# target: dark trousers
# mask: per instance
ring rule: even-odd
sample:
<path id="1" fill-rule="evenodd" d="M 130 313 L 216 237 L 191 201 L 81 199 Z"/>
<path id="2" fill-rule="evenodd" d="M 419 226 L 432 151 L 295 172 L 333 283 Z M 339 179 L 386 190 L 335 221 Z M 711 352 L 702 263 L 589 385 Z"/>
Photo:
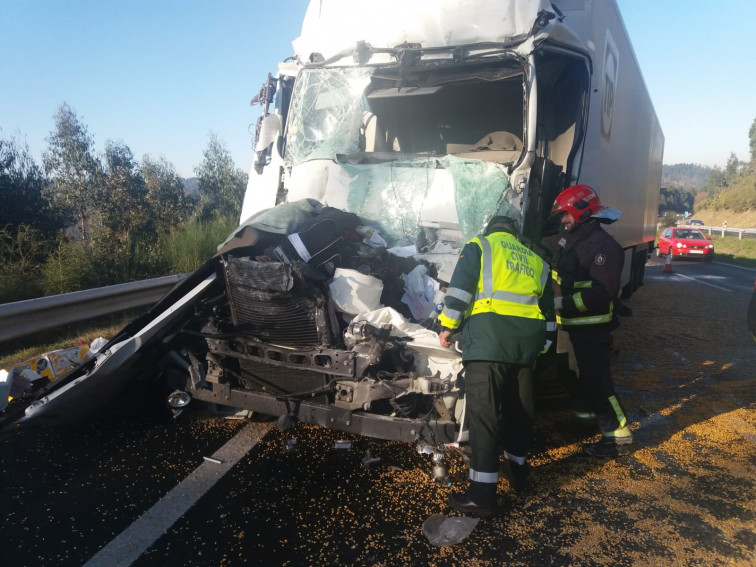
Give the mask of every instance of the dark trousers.
<path id="1" fill-rule="evenodd" d="M 626 425 L 624 413 L 621 408 L 617 399 L 610 369 L 611 338 L 609 332 L 574 331 L 569 333 L 569 337 L 574 353 L 578 370 L 578 374 L 573 393 L 573 402 L 586 407 L 576 409 L 594 412 L 597 416 L 599 428 L 602 433 L 610 433 Z"/>
<path id="2" fill-rule="evenodd" d="M 524 458 L 528 449 L 533 429 L 533 395 L 532 368 L 527 366 L 494 362 L 473 361 L 465 363 L 465 375 L 466 419 L 468 426 L 471 450 L 470 479 L 482 482 L 495 482 L 498 476 L 500 440 L 509 454 Z"/>

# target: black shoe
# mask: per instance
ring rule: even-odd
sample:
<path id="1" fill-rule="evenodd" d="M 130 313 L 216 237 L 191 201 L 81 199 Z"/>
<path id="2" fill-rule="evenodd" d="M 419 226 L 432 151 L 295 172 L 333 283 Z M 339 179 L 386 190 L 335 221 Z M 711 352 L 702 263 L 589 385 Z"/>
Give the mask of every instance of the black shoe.
<path id="1" fill-rule="evenodd" d="M 624 316 L 628 316 L 626 317 L 632 316 L 632 309 L 627 306 L 622 304 L 618 300 L 614 304 L 614 311 L 617 315 Z"/>
<path id="2" fill-rule="evenodd" d="M 632 438 L 627 439 L 608 437 L 602 437 L 600 441 L 595 443 L 587 444 L 583 446 L 583 451 L 587 454 L 594 457 L 608 458 L 628 455 L 630 451 L 630 447 L 632 443 Z"/>
<path id="3" fill-rule="evenodd" d="M 526 464 L 520 464 L 505 458 L 501 469 L 508 481 L 513 491 L 518 495 L 522 495 L 526 492 L 528 485 L 529 466 Z"/>
<path id="4" fill-rule="evenodd" d="M 464 514 L 469 514 L 477 516 L 481 518 L 485 518 L 493 516 L 496 512 L 496 506 L 486 506 L 478 504 L 468 497 L 466 493 L 454 493 L 449 496 L 448 504 L 451 508 Z"/>

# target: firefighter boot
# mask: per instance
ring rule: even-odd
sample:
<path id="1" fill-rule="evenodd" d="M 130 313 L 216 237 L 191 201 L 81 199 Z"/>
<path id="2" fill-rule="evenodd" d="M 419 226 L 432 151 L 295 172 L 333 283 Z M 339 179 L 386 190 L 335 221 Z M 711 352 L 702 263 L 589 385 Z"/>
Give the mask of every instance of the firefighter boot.
<path id="1" fill-rule="evenodd" d="M 525 494 L 528 484 L 529 467 L 527 463 L 520 464 L 505 457 L 500 468 L 501 471 L 507 479 L 512 490 L 517 494 L 521 496 Z"/>
<path id="2" fill-rule="evenodd" d="M 483 518 L 489 517 L 495 514 L 497 508 L 496 497 L 497 483 L 484 483 L 471 481 L 469 487 L 465 493 L 454 493 L 449 496 L 449 506 L 453 509 L 464 514 L 469 514 Z"/>
<path id="3" fill-rule="evenodd" d="M 586 454 L 594 457 L 607 458 L 621 456 L 629 454 L 633 439 L 632 436 L 622 437 L 617 437 L 603 436 L 599 442 L 584 445 L 583 450 Z"/>

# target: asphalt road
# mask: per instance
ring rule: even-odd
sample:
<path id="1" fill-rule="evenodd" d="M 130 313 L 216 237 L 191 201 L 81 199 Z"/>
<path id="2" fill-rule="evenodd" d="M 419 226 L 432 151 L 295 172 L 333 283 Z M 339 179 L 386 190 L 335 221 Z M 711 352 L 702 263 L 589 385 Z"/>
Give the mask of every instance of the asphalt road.
<path id="1" fill-rule="evenodd" d="M 449 452 L 450 483 L 433 483 L 430 460 L 410 445 L 351 437 L 314 427 L 300 427 L 281 433 L 268 422 L 228 420 L 198 408 L 175 421 L 139 388 L 124 393 L 119 402 L 89 422 L 70 429 L 27 431 L 0 440 L 0 566 L 75 565 L 451 565 L 754 565 L 756 558 L 756 350 L 745 325 L 745 312 L 756 272 L 712 262 L 674 261 L 671 272 L 664 272 L 664 258 L 651 259 L 644 286 L 625 303 L 634 311 L 615 334 L 614 374 L 620 396 L 637 439 L 631 456 L 599 461 L 581 455 L 581 444 L 596 438 L 596 431 L 576 426 L 559 401 L 541 405 L 531 459 L 531 487 L 526 497 L 516 497 L 503 479 L 499 485 L 501 515 L 481 521 L 461 544 L 439 547 L 430 544 L 421 527 L 434 514 L 456 515 L 445 504 L 451 491 L 465 488 L 466 469 L 458 453 Z M 380 461 L 366 467 L 362 462 L 368 454 Z"/>

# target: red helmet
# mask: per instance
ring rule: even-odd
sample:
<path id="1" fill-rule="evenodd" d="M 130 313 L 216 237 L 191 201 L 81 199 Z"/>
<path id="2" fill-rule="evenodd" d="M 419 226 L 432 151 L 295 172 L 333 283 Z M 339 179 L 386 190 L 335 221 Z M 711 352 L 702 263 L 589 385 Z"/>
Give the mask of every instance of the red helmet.
<path id="1" fill-rule="evenodd" d="M 576 222 L 580 223 L 584 222 L 600 211 L 606 208 L 600 201 L 598 196 L 592 188 L 586 185 L 573 185 L 563 190 L 556 198 L 552 207 L 551 214 L 569 212 Z"/>

